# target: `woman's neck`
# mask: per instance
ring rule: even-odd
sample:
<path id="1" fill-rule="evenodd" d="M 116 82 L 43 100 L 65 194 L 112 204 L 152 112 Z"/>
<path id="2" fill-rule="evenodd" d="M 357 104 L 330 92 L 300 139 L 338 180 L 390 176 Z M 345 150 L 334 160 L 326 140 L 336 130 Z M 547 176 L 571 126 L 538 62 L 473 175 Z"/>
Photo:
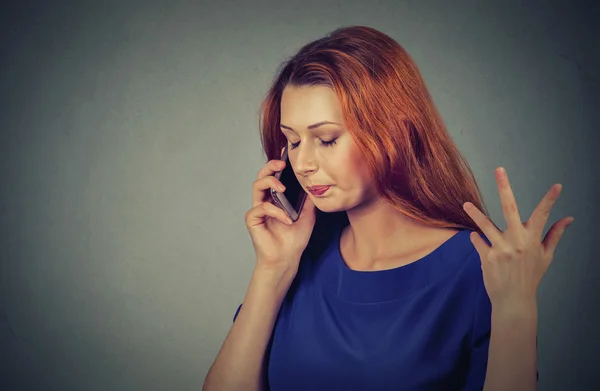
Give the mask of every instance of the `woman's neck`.
<path id="1" fill-rule="evenodd" d="M 390 204 L 380 198 L 370 202 L 365 203 L 356 208 L 347 211 L 350 224 L 343 229 L 340 246 L 343 258 L 350 268 L 357 270 L 381 270 L 397 267 L 418 259 L 432 251 L 451 236 L 456 233 L 457 229 L 430 227 L 409 217 L 394 209 Z"/>

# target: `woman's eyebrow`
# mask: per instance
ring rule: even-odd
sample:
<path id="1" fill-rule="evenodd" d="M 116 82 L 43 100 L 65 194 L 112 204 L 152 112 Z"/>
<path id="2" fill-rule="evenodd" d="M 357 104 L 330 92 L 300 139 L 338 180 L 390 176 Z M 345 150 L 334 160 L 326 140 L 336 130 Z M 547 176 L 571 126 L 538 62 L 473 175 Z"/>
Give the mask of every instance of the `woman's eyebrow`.
<path id="1" fill-rule="evenodd" d="M 341 124 L 330 121 L 322 121 L 308 126 L 307 128 L 310 130 L 317 128 L 323 125 L 330 124 L 336 125 L 340 125 Z M 295 132 L 296 131 L 292 128 L 283 124 L 280 124 L 280 127 L 290 130 Z"/>

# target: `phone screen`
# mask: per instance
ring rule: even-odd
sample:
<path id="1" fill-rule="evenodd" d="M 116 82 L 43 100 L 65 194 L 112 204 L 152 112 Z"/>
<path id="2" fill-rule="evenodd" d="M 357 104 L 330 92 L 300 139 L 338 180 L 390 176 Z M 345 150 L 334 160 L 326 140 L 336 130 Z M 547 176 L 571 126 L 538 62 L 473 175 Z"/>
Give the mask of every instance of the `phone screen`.
<path id="1" fill-rule="evenodd" d="M 305 193 L 297 179 L 290 164 L 289 159 L 286 159 L 286 166 L 281 174 L 280 180 L 286 188 L 283 194 L 298 213 L 305 194 Z"/>

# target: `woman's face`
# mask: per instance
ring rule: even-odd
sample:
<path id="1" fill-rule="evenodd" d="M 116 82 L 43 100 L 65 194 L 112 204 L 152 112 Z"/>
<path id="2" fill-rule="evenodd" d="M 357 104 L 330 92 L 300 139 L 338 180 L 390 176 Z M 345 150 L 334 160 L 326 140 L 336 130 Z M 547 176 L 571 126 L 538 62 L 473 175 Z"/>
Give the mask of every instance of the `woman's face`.
<path id="1" fill-rule="evenodd" d="M 281 130 L 288 140 L 288 153 L 290 162 L 298 180 L 317 208 L 324 212 L 347 211 L 375 198 L 376 193 L 366 166 L 363 162 L 360 151 L 351 136 L 346 130 L 339 101 L 334 91 L 327 86 L 297 87 L 288 86 L 284 89 L 281 101 Z M 319 197 L 308 192 L 307 186 L 330 185 L 330 189 Z"/>

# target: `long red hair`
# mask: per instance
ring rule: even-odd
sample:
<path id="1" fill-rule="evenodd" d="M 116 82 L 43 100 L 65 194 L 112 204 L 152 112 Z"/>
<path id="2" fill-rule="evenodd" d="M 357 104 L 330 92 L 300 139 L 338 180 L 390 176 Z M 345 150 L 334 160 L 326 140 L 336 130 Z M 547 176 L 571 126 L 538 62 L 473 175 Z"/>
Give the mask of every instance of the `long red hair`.
<path id="1" fill-rule="evenodd" d="M 261 106 L 259 125 L 263 150 L 268 160 L 280 158 L 281 149 L 288 142 L 280 130 L 280 101 L 285 86 L 328 86 L 335 91 L 341 103 L 344 118 L 347 128 L 363 155 L 379 194 L 398 211 L 428 226 L 466 228 L 483 233 L 461 207 L 468 200 L 489 216 L 472 171 L 449 134 L 415 63 L 403 47 L 386 34 L 367 26 L 351 26 L 339 28 L 321 38 L 307 44 L 282 64 Z M 319 210 L 315 229 L 320 236 L 329 229 L 317 229 L 328 220 Z M 344 215 L 330 216 L 330 220 L 344 220 Z"/>

